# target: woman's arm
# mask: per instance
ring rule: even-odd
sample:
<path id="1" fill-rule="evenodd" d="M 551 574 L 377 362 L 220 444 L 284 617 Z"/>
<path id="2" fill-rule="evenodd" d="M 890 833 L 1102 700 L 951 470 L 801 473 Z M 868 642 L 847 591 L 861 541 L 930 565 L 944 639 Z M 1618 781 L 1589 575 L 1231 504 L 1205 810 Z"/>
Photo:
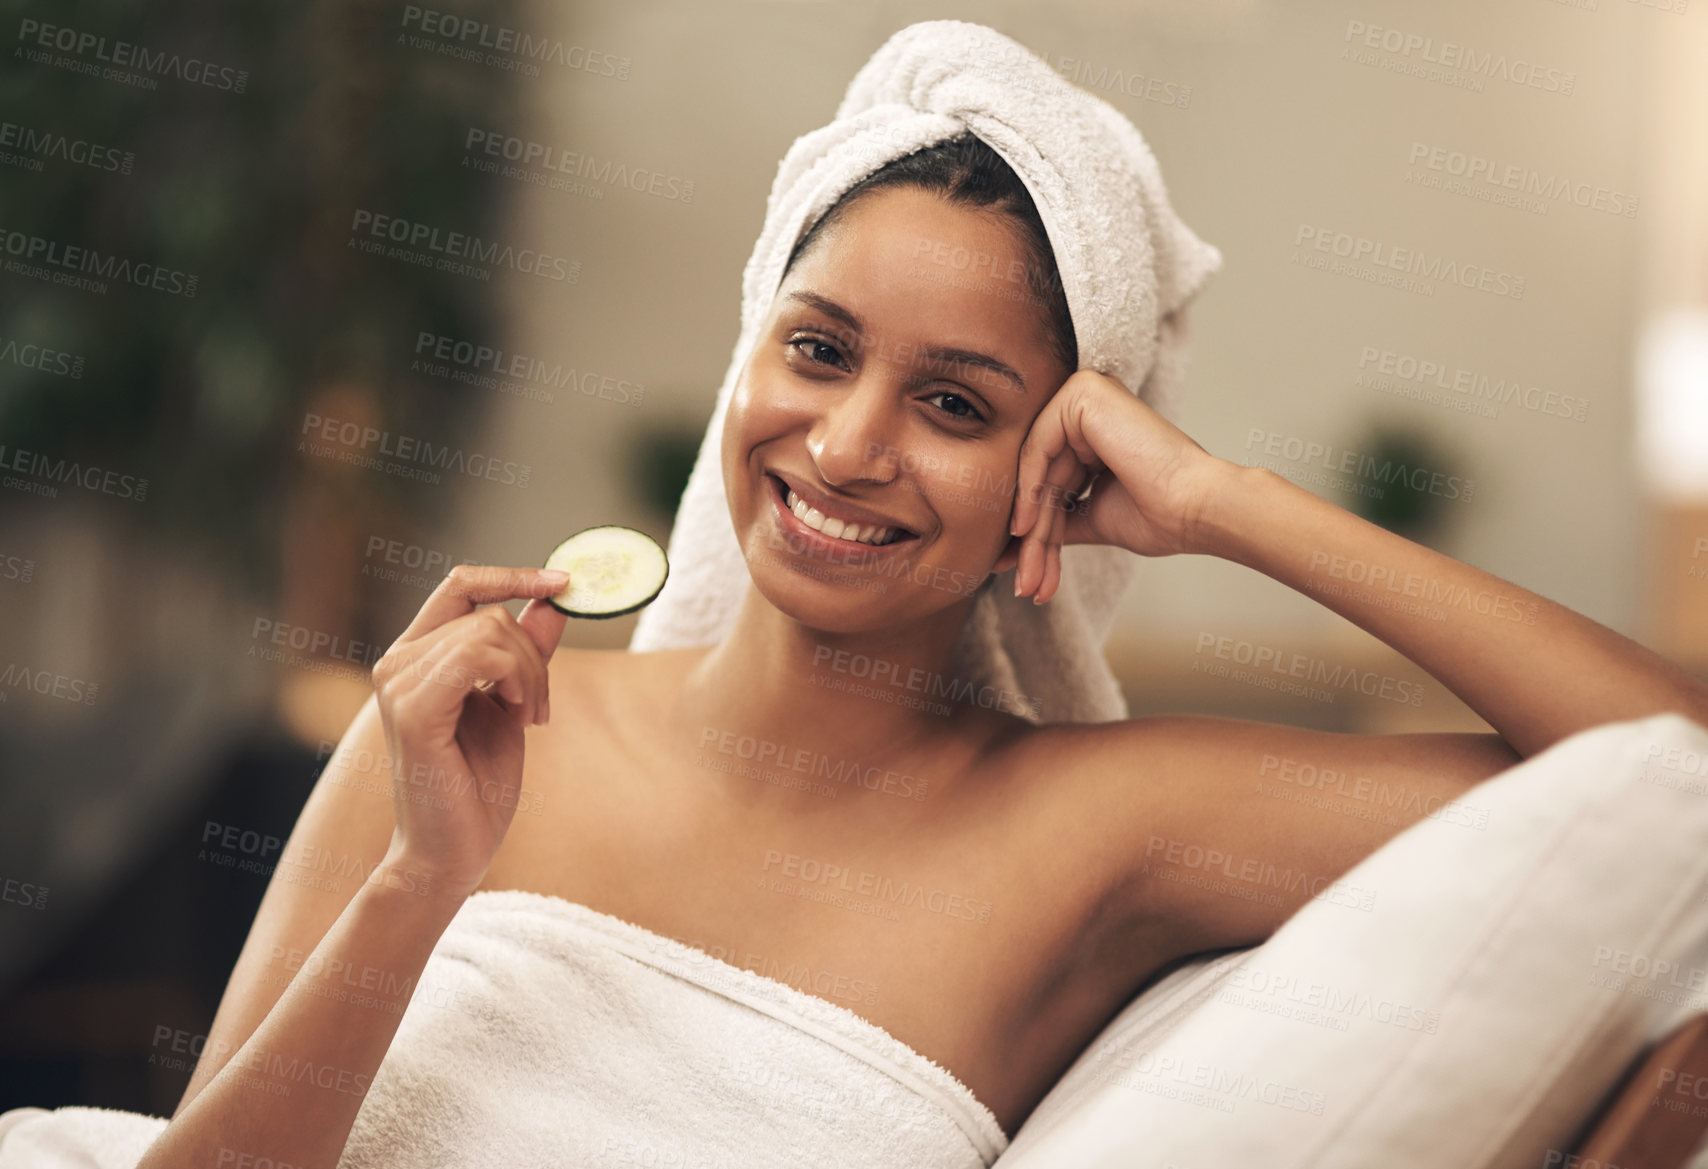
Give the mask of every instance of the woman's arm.
<path id="1" fill-rule="evenodd" d="M 331 1167 L 337 1165 L 367 1090 L 392 1041 L 417 980 L 437 942 L 467 895 L 463 890 L 422 890 L 418 872 L 393 851 L 368 879 L 297 972 L 266 1018 L 178 1114 L 140 1161 L 137 1169 L 164 1169 L 169 1166 L 265 1163 Z"/>
<path id="2" fill-rule="evenodd" d="M 1213 456 L 1111 377 L 1084 369 L 1070 376 L 1041 411 L 1020 450 L 1011 544 L 996 568 L 1016 563 L 1016 593 L 1047 602 L 1060 584 L 1060 547 L 1074 543 L 1110 544 L 1147 557 L 1199 552 L 1239 562 L 1318 600 L 1420 665 L 1482 716 L 1524 759 L 1575 733 L 1608 722 L 1673 710 L 1708 726 L 1708 685 L 1625 637 L 1538 595 L 1382 529 L 1262 468 L 1247 468 Z M 1093 471 L 1101 474 L 1086 504 L 1072 498 Z"/>
<path id="3" fill-rule="evenodd" d="M 1260 942 L 1314 896 L 1365 909 L 1375 891 L 1346 888 L 1340 878 L 1392 836 L 1428 816 L 1473 833 L 1486 826 L 1473 787 L 1573 733 L 1608 722 L 1675 710 L 1708 726 L 1708 687 L 1642 647 L 1546 599 L 1370 524 L 1269 472 L 1217 459 L 1107 375 L 1081 370 L 1070 377 L 1041 411 L 1021 449 L 1011 542 L 998 564 L 1016 563 L 1016 592 L 1047 603 L 1060 583 L 1063 544 L 1106 543 L 1141 555 L 1212 554 L 1247 565 L 1320 601 L 1418 663 L 1485 717 L 1498 734 L 1344 734 L 1207 716 L 1154 716 L 1038 734 L 1039 767 L 1069 755 L 1094 788 L 1095 824 L 1115 854 L 1125 850 L 1125 904 L 1135 925 L 1165 922 L 1181 953 Z M 1087 503 L 1072 498 L 1091 472 L 1101 472 Z"/>
<path id="4" fill-rule="evenodd" d="M 1243 564 L 1317 600 L 1408 657 L 1457 695 L 1526 759 L 1576 732 L 1604 723 L 1673 710 L 1708 726 L 1708 686 L 1650 650 L 1555 602 L 1374 525 L 1269 471 L 1216 460 L 1216 470 L 1206 476 L 1188 548 Z"/>
<path id="5" fill-rule="evenodd" d="M 547 668 L 567 619 L 541 600 L 568 584 L 567 573 L 461 565 L 446 578 L 374 669 L 375 696 L 362 708 L 299 818 L 228 986 L 194 1076 L 172 1120 L 139 1164 L 142 1168 L 261 1163 L 333 1169 L 428 959 L 464 900 L 478 886 L 509 826 L 523 769 L 524 727 L 549 720 Z M 354 865 L 364 876 L 352 895 L 335 879 L 330 892 L 293 879 L 296 855 L 335 858 L 340 870 Z M 534 598 L 518 619 L 500 602 Z"/>

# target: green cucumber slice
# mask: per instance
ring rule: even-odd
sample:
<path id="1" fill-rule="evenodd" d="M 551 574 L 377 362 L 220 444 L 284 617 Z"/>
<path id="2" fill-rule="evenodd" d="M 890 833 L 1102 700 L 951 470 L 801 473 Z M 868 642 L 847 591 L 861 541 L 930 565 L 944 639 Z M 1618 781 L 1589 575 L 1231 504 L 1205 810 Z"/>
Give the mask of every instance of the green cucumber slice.
<path id="1" fill-rule="evenodd" d="M 602 619 L 632 613 L 656 599 L 668 576 L 668 561 L 662 546 L 641 531 L 617 525 L 604 525 L 583 529 L 561 542 L 552 552 L 543 566 L 549 570 L 561 570 L 570 573 L 570 585 L 547 600 L 555 608 L 572 617 Z"/>

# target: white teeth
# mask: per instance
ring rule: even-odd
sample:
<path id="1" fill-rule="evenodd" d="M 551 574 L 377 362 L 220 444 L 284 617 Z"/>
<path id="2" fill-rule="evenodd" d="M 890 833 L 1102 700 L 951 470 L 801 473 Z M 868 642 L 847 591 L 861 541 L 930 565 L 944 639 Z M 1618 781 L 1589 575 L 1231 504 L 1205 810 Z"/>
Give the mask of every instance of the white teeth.
<path id="1" fill-rule="evenodd" d="M 887 543 L 895 533 L 895 529 L 887 526 L 861 525 L 827 517 L 817 510 L 806 505 L 792 489 L 786 489 L 785 500 L 791 511 L 807 525 L 831 537 L 875 546 Z"/>

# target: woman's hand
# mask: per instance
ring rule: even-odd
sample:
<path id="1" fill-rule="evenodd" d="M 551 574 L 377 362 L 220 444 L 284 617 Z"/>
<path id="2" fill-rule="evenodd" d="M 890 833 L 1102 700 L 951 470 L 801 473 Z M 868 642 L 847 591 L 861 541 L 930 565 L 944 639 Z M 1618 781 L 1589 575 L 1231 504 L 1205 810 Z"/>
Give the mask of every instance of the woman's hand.
<path id="1" fill-rule="evenodd" d="M 566 586 L 568 574 L 539 569 L 462 565 L 452 570 L 373 669 L 377 703 L 394 768 L 393 785 L 396 824 L 389 859 L 424 873 L 443 891 L 471 894 L 482 879 L 514 815 L 521 784 L 524 729 L 549 719 L 547 668 L 567 618 L 543 600 Z M 518 619 L 498 602 L 532 598 Z"/>
<path id="2" fill-rule="evenodd" d="M 1165 419 L 1114 378 L 1084 369 L 1067 378 L 1038 416 L 1020 450 L 1011 535 L 1018 538 L 997 562 L 996 572 L 1016 564 L 1016 595 L 1032 595 L 1035 603 L 1050 601 L 1060 584 L 1060 548 L 1067 543 L 1111 544 L 1144 556 L 1162 556 L 1197 550 L 1192 540 L 1214 471 L 1226 465 Z M 1080 503 L 1074 498 L 1095 475 L 1096 483 L 1088 502 Z"/>

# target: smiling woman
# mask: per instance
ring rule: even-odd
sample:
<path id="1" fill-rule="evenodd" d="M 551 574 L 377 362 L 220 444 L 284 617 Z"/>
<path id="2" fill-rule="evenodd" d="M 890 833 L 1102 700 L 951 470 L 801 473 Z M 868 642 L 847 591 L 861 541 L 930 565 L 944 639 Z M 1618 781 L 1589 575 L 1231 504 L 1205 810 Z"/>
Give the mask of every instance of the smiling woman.
<path id="1" fill-rule="evenodd" d="M 1168 419 L 1184 370 L 1184 311 L 1220 258 L 1173 215 L 1151 154 L 1130 122 L 1006 37 L 978 25 L 935 20 L 898 32 L 855 77 L 835 123 L 798 140 L 784 160 L 744 284 L 742 329 L 669 545 L 671 575 L 625 653 L 560 649 L 565 617 L 545 600 L 577 584 L 559 571 L 458 566 L 374 668 L 375 693 L 350 726 L 284 847 L 359 861 L 359 888 L 322 890 L 275 874 L 176 1115 L 139 1164 L 152 1169 L 263 1149 L 275 1162 L 376 1169 L 429 1164 L 641 1163 L 987 1169 L 1142 986 L 1183 957 L 1261 942 L 1296 914 L 1371 912 L 1377 891 L 1342 878 L 1387 842 L 1489 777 L 1599 723 L 1672 711 L 1708 719 L 1708 690 L 1662 659 L 1563 607 L 1365 522 L 1269 473 L 1214 458 Z M 1234 560 L 1312 597 L 1414 660 L 1486 719 L 1495 733 L 1350 736 L 1203 716 L 1129 719 L 1100 650 L 1132 560 L 1189 553 Z M 1357 561 L 1438 583 L 1448 596 L 1502 597 L 1536 619 L 1515 625 L 1472 603 L 1436 621 L 1321 582 L 1318 565 Z M 1308 768 L 1396 795 L 1377 818 L 1255 781 Z M 1341 1125 L 1344 1101 L 1268 1082 L 1262 1102 L 1290 1101 Z M 1050 705 L 984 701 L 1023 660 Z M 1192 1086 L 1249 1076 L 1191 1060 Z M 365 782 L 355 761 L 376 759 L 394 786 Z M 1110 1076 L 1100 1088 L 1148 1090 L 1143 1077 Z M 1195 1164 L 1251 1164 L 1193 1146 Z M 411 799 L 422 776 L 447 798 Z M 1013 568 L 1013 596 L 988 585 Z"/>
<path id="2" fill-rule="evenodd" d="M 899 159 L 839 201 L 797 244 L 766 322 L 734 392 L 722 435 L 726 493 L 758 590 L 779 607 L 819 628 L 848 631 L 949 609 L 957 629 L 975 593 L 1004 563 L 1019 451 L 1031 424 L 1072 370 L 1072 324 L 1041 222 L 1020 181 L 995 152 L 975 139 L 963 137 Z M 891 586 L 883 591 L 840 587 L 815 571 L 829 562 L 846 582 L 875 575 Z M 949 256 L 980 256 L 980 270 L 955 272 L 929 258 L 940 249 Z M 1026 295 L 1013 298 L 1010 272 L 1025 274 Z M 768 555 L 798 546 L 800 555 Z"/>

